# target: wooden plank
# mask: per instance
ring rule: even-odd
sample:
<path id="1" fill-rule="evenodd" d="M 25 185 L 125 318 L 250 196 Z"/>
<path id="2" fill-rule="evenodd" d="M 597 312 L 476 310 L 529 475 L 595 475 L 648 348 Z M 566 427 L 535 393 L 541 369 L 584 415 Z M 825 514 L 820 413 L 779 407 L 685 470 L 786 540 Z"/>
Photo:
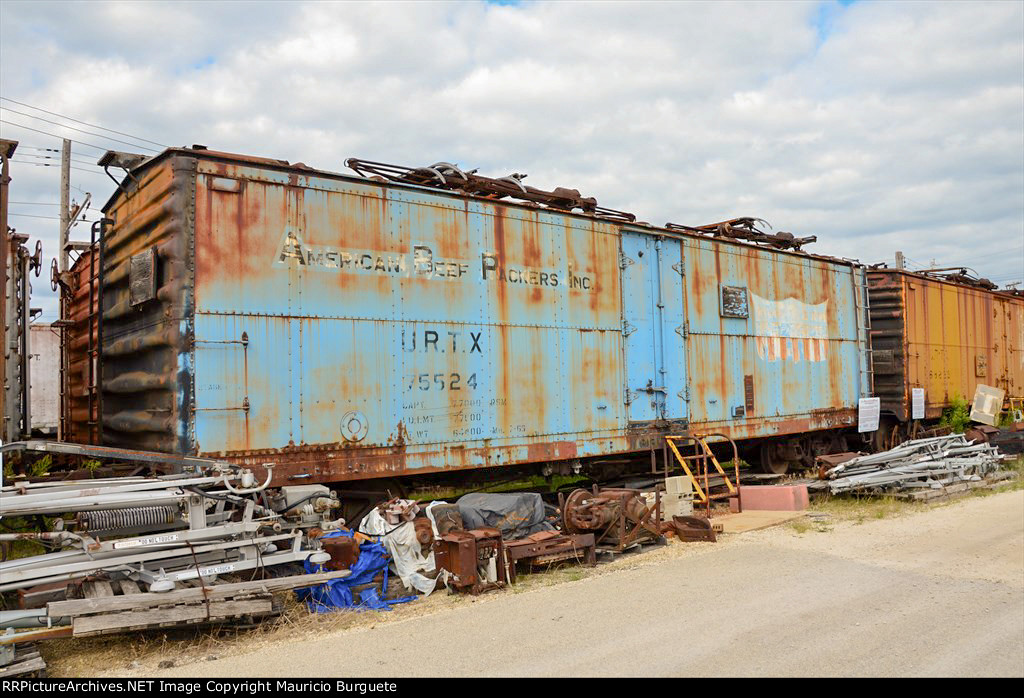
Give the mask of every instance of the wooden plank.
<path id="1" fill-rule="evenodd" d="M 122 595 L 129 595 L 142 593 L 141 589 L 135 581 L 128 579 L 120 580 L 120 587 Z"/>
<path id="2" fill-rule="evenodd" d="M 98 580 L 85 584 L 85 593 L 87 598 L 108 598 L 114 596 L 114 592 L 110 582 L 103 580 Z"/>
<path id="3" fill-rule="evenodd" d="M 63 600 L 66 598 L 67 581 L 44 584 L 24 589 L 18 589 L 19 608 L 25 609 L 40 608 L 49 602 Z"/>
<path id="4" fill-rule="evenodd" d="M 0 668 L 0 677 L 9 677 L 32 672 L 37 671 L 45 670 L 46 666 L 45 661 L 36 653 L 36 657 L 22 661 L 14 660 L 16 662 Z"/>
<path id="5" fill-rule="evenodd" d="M 202 601 L 204 597 L 202 588 L 184 589 L 161 593 L 152 592 L 126 595 L 100 599 L 73 599 L 47 604 L 47 615 L 52 618 L 124 610 L 130 610 L 167 604 L 177 604 Z M 306 575 L 298 575 L 247 582 L 211 585 L 206 587 L 207 599 L 222 599 L 247 593 L 272 592 L 317 585 L 329 580 L 342 578 L 352 574 L 347 570 Z"/>
<path id="6" fill-rule="evenodd" d="M 174 606 L 170 608 L 120 612 L 76 617 L 73 622 L 73 635 L 77 637 L 109 630 L 124 628 L 131 626 L 186 622 L 216 617 L 228 617 L 240 615 L 269 613 L 272 609 L 272 604 L 269 598 L 238 601 L 231 600 L 210 602 L 208 610 L 206 603 Z"/>
<path id="7" fill-rule="evenodd" d="M 0 645 L 7 645 L 31 642 L 38 640 L 51 639 L 71 636 L 72 627 L 65 625 L 46 628 L 28 629 L 10 635 L 4 634 L 0 634 Z"/>

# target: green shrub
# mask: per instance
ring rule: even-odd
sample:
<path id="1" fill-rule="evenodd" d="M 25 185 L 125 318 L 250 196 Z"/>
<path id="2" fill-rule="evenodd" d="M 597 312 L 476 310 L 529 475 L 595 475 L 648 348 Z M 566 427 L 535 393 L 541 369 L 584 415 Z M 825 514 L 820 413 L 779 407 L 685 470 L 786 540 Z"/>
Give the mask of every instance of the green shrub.
<path id="1" fill-rule="evenodd" d="M 52 466 L 52 458 L 49 454 L 32 463 L 28 469 L 28 475 L 33 478 L 43 477 L 49 474 L 49 471 Z"/>
<path id="2" fill-rule="evenodd" d="M 970 412 L 966 399 L 956 394 L 952 399 L 950 406 L 944 410 L 939 426 L 942 427 L 950 427 L 954 433 L 963 433 L 970 422 L 969 412 Z"/>

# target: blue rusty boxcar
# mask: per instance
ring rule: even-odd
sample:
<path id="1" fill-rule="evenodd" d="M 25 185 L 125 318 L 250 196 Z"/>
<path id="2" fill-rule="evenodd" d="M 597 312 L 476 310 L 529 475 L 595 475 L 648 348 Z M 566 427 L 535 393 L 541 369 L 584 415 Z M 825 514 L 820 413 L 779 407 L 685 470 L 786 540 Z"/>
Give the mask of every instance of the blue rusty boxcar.
<path id="1" fill-rule="evenodd" d="M 109 218 L 100 251 L 102 275 L 99 407 L 102 441 L 108 445 L 219 457 L 250 464 L 275 462 L 275 485 L 302 479 L 327 482 L 480 467 L 579 459 L 660 448 L 662 434 L 718 431 L 746 440 L 845 427 L 855 422 L 857 399 L 869 391 L 862 315 L 863 269 L 855 263 L 682 234 L 606 218 L 325 172 L 277 161 L 194 149 L 171 149 L 136 166 L 103 210 Z"/>

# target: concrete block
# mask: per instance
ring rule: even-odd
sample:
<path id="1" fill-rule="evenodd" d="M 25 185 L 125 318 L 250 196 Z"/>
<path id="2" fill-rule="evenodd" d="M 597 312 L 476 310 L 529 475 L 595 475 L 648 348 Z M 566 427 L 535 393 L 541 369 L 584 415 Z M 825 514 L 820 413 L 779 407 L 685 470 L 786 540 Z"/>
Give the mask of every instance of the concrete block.
<path id="1" fill-rule="evenodd" d="M 663 493 L 662 498 L 662 518 L 666 521 L 671 520 L 672 516 L 687 516 L 692 515 L 693 509 L 693 504 L 692 495 L 687 494 Z"/>
<path id="2" fill-rule="evenodd" d="M 786 511 L 802 511 L 809 507 L 809 497 L 806 485 L 752 485 L 740 487 L 740 498 L 743 510 Z"/>
<path id="3" fill-rule="evenodd" d="M 673 516 L 687 516 L 692 515 L 693 510 L 692 495 L 677 494 L 669 493 L 662 493 L 661 498 L 661 517 L 662 521 L 671 521 Z M 655 497 L 654 493 L 645 493 L 641 495 L 647 506 L 653 506 L 655 502 Z"/>
<path id="4" fill-rule="evenodd" d="M 666 492 L 677 494 L 692 494 L 693 490 L 692 482 L 688 476 L 678 476 L 665 478 Z"/>

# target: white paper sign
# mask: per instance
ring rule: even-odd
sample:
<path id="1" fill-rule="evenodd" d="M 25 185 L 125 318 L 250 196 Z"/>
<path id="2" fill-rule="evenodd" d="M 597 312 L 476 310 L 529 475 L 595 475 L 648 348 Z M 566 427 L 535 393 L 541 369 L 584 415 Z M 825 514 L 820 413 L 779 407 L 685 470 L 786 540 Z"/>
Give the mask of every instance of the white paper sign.
<path id="1" fill-rule="evenodd" d="M 925 419 L 925 396 L 923 388 L 912 388 L 912 419 Z"/>
<path id="2" fill-rule="evenodd" d="M 859 400 L 858 419 L 858 432 L 866 432 L 877 431 L 879 425 L 880 407 L 880 398 L 875 397 L 871 398 L 862 398 Z"/>

